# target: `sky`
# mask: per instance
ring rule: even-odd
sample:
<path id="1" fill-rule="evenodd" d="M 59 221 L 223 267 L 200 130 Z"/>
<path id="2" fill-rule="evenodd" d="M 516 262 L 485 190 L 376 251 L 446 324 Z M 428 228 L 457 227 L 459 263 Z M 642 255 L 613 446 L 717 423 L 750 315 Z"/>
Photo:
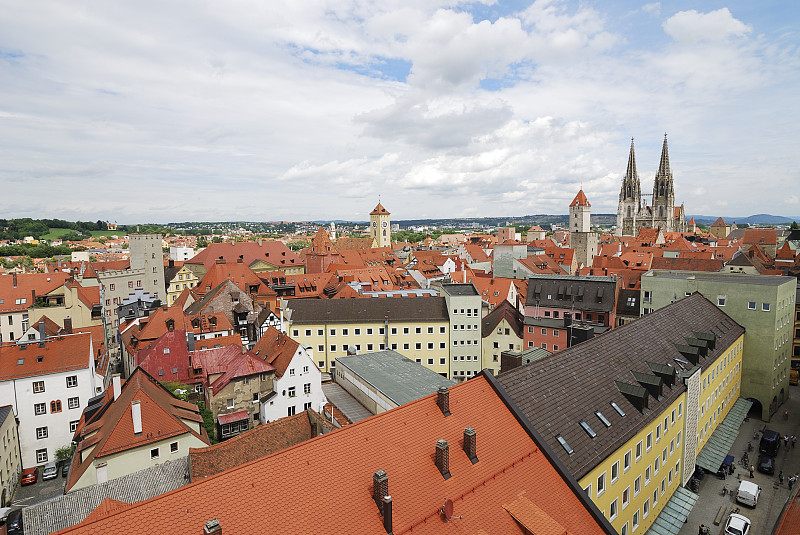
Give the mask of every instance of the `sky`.
<path id="1" fill-rule="evenodd" d="M 395 220 L 567 213 L 568 204 L 582 187 L 596 213 L 615 213 L 632 137 L 643 192 L 650 192 L 666 132 L 677 203 L 684 202 L 687 214 L 731 217 L 765 213 L 794 217 L 800 215 L 800 169 L 796 145 L 800 139 L 800 3 L 772 0 L 641 3 L 624 1 L 290 0 L 140 0 L 136 2 L 113 0 L 3 0 L 0 21 L 0 216 L 119 222 L 365 220 L 380 199 Z"/>

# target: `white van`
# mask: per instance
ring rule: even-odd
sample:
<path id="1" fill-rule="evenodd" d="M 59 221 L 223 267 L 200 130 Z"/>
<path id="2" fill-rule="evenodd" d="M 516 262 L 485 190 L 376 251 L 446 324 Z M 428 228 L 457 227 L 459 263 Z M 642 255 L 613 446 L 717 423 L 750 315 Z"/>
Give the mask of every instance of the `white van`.
<path id="1" fill-rule="evenodd" d="M 761 490 L 758 485 L 750 481 L 741 481 L 736 494 L 736 501 L 748 506 L 755 507 L 757 503 Z"/>

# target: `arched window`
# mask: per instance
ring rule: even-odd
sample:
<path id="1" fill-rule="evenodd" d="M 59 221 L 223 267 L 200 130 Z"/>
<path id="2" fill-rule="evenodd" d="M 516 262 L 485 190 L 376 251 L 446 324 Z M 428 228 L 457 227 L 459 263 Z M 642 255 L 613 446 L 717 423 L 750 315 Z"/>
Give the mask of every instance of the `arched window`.
<path id="1" fill-rule="evenodd" d="M 662 198 L 665 194 L 665 188 L 663 184 L 661 184 L 660 189 L 660 196 L 662 196 Z"/>
<path id="2" fill-rule="evenodd" d="M 627 209 L 627 216 L 628 218 L 632 217 L 632 210 L 631 206 L 628 206 Z"/>
<path id="3" fill-rule="evenodd" d="M 62 411 L 62 404 L 60 400 L 54 400 L 56 401 L 51 401 L 51 413 L 58 413 Z"/>

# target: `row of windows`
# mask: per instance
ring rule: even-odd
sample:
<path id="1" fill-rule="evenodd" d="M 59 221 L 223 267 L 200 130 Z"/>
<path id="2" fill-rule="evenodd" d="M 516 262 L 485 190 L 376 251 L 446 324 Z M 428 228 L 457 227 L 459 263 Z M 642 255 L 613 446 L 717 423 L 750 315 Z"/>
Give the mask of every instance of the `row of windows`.
<path id="1" fill-rule="evenodd" d="M 350 328 L 341 328 L 341 336 L 350 336 Z M 359 336 L 362 334 L 362 328 L 352 328 L 354 336 Z M 337 336 L 337 328 L 329 328 L 329 336 Z M 292 329 L 292 337 L 300 337 L 300 329 Z M 427 334 L 434 334 L 435 330 L 434 326 L 428 326 L 426 329 Z M 364 329 L 367 335 L 374 335 L 374 329 L 370 327 Z M 389 332 L 393 335 L 398 335 L 398 327 L 392 327 Z M 312 329 L 305 329 L 303 334 L 307 337 L 312 336 Z M 409 326 L 402 328 L 402 334 L 411 334 Z M 414 327 L 414 334 L 422 334 L 422 327 Z M 325 336 L 324 329 L 317 329 L 316 336 Z M 439 330 L 439 334 L 446 334 L 446 327 L 440 325 Z M 385 327 L 380 327 L 377 332 L 381 336 L 385 334 Z M 473 328 L 478 329 L 477 324 Z"/>
<path id="2" fill-rule="evenodd" d="M 559 329 L 552 329 L 552 335 L 557 337 L 560 333 Z M 549 331 L 545 328 L 541 328 L 541 334 L 543 335 L 547 335 Z M 534 331 L 534 327 L 529 325 L 528 329 L 528 333 L 533 333 Z"/>
<path id="3" fill-rule="evenodd" d="M 41 381 L 35 381 L 32 383 L 33 393 L 41 393 L 45 392 L 45 384 L 43 380 Z M 77 376 L 66 376 L 66 388 L 73 388 L 78 386 Z"/>
<path id="4" fill-rule="evenodd" d="M 158 459 L 160 456 L 160 447 L 150 449 L 150 453 L 151 459 Z M 178 441 L 170 443 L 169 447 L 172 454 L 179 452 Z"/>
<path id="5" fill-rule="evenodd" d="M 42 403 L 34 403 L 34 415 L 42 415 L 46 414 L 47 404 L 42 402 Z M 58 413 L 62 411 L 62 404 L 61 400 L 54 400 L 50 402 L 50 413 Z M 68 400 L 68 409 L 76 409 L 80 407 L 79 397 L 70 397 Z"/>
<path id="6" fill-rule="evenodd" d="M 726 306 L 727 299 L 727 295 L 721 295 L 717 297 L 717 304 L 720 308 Z M 747 306 L 748 310 L 757 310 L 757 303 L 753 301 L 748 301 Z M 771 307 L 770 303 L 761 303 L 761 310 L 766 312 L 770 311 Z M 691 295 L 690 291 L 685 293 L 686 297 L 687 296 Z"/>
<path id="7" fill-rule="evenodd" d="M 48 426 L 41 427 L 36 427 L 36 439 L 46 439 L 49 435 Z M 75 420 L 69 422 L 70 433 L 74 433 L 76 431 L 79 421 L 80 420 Z"/>
<path id="8" fill-rule="evenodd" d="M 557 344 L 553 344 L 552 347 L 552 351 L 555 352 L 559 350 L 559 345 Z M 540 344 L 542 349 L 548 349 L 548 344 L 544 342 Z M 529 349 L 530 348 L 534 347 L 534 342 L 529 340 L 528 345 Z"/>
<path id="9" fill-rule="evenodd" d="M 478 317 L 479 313 L 478 309 L 460 309 L 460 314 L 466 314 L 469 318 L 469 316 L 473 316 Z M 453 309 L 453 313 L 454 315 L 459 314 L 459 309 Z"/>

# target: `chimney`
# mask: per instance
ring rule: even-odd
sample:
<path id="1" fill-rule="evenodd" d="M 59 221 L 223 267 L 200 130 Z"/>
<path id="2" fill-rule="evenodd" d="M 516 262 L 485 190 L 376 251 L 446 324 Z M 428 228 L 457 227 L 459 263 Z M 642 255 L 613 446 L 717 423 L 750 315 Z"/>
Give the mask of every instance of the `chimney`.
<path id="1" fill-rule="evenodd" d="M 63 332 L 66 334 L 72 334 L 72 321 L 70 316 L 66 316 L 64 319 L 64 327 Z"/>
<path id="2" fill-rule="evenodd" d="M 135 400 L 131 402 L 133 426 L 134 434 L 137 435 L 142 433 L 142 425 L 141 406 L 139 400 Z"/>
<path id="3" fill-rule="evenodd" d="M 168 332 L 173 332 L 174 330 L 174 321 L 173 319 L 170 319 L 166 320 L 166 325 Z"/>
<path id="4" fill-rule="evenodd" d="M 173 259 L 169 259 L 168 263 L 168 267 L 173 268 L 174 266 L 174 261 Z"/>
<path id="5" fill-rule="evenodd" d="M 384 505 L 383 498 L 389 494 L 388 487 L 388 474 L 383 470 L 377 470 L 373 476 L 373 498 L 382 515 L 384 512 Z"/>
<path id="6" fill-rule="evenodd" d="M 188 338 L 187 342 L 188 344 L 188 351 L 194 351 L 195 349 L 195 336 L 194 332 L 190 332 L 187 334 Z"/>
<path id="7" fill-rule="evenodd" d="M 14 273 L 12 274 L 13 286 L 15 288 L 17 288 L 18 282 L 16 273 Z"/>
<path id="8" fill-rule="evenodd" d="M 449 446 L 446 440 L 440 439 L 436 441 L 435 452 L 435 462 L 437 467 L 445 479 L 449 479 L 451 475 L 449 471 Z"/>
<path id="9" fill-rule="evenodd" d="M 208 521 L 204 523 L 203 534 L 206 535 L 213 534 L 218 535 L 222 535 L 223 531 L 219 521 L 217 518 L 215 518 Z"/>
<path id="10" fill-rule="evenodd" d="M 391 496 L 387 495 L 382 498 L 384 513 L 384 528 L 389 535 L 393 534 L 392 519 L 392 500 Z"/>
<path id="11" fill-rule="evenodd" d="M 239 257 L 237 259 L 237 263 L 243 263 L 243 255 L 239 255 Z"/>
<path id="12" fill-rule="evenodd" d="M 44 341 L 46 337 L 45 326 L 45 322 L 40 320 L 38 323 L 38 328 L 40 339 L 40 341 Z"/>
<path id="13" fill-rule="evenodd" d="M 34 305 L 36 301 L 36 293 L 35 289 L 31 289 L 31 305 Z"/>
<path id="14" fill-rule="evenodd" d="M 447 387 L 443 386 L 438 389 L 437 394 L 437 404 L 440 409 L 445 417 L 449 416 L 451 414 L 449 408 L 449 392 Z"/>
<path id="15" fill-rule="evenodd" d="M 112 380 L 114 400 L 116 401 L 118 398 L 121 392 L 121 378 L 118 376 L 114 376 Z"/>
<path id="16" fill-rule="evenodd" d="M 464 431 L 463 449 L 472 463 L 473 464 L 477 463 L 478 459 L 476 453 L 476 430 L 472 427 L 467 427 Z"/>
<path id="17" fill-rule="evenodd" d="M 563 316 L 563 321 L 565 329 L 566 328 L 570 327 L 572 323 L 572 320 L 571 313 L 565 312 Z"/>

